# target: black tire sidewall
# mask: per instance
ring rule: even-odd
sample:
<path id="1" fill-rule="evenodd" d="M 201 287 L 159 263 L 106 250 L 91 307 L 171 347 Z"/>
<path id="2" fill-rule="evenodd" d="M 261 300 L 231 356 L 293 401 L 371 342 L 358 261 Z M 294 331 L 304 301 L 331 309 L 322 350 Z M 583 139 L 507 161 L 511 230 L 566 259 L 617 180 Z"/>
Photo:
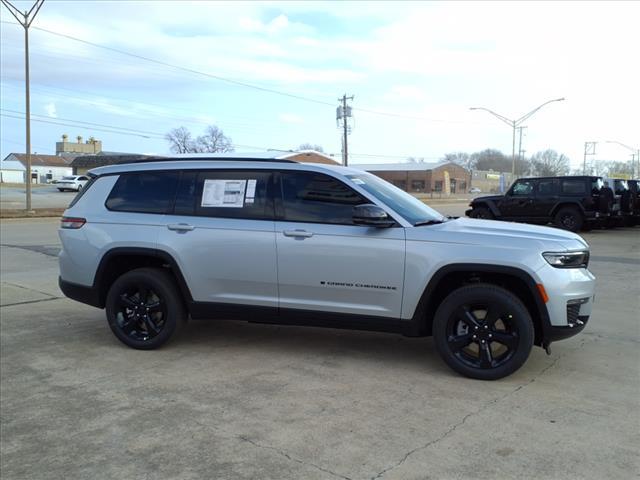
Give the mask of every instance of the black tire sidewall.
<path id="1" fill-rule="evenodd" d="M 159 269 L 149 268 L 141 268 L 125 273 L 114 282 L 109 290 L 106 300 L 106 315 L 109 326 L 116 337 L 124 344 L 134 349 L 149 350 L 157 348 L 167 342 L 174 334 L 184 320 L 184 308 L 181 299 L 178 294 L 178 288 L 173 279 L 169 274 Z M 118 296 L 126 286 L 141 283 L 148 285 L 162 300 L 166 306 L 166 314 L 165 323 L 161 332 L 148 341 L 138 341 L 129 337 L 121 331 L 116 322 Z"/>
<path id="2" fill-rule="evenodd" d="M 495 217 L 494 216 L 488 207 L 477 207 L 472 210 L 473 216 L 473 218 L 480 219 L 492 219 Z M 482 214 L 483 216 L 479 216 L 479 214 Z"/>
<path id="3" fill-rule="evenodd" d="M 442 359 L 455 371 L 470 378 L 485 380 L 496 380 L 507 376 L 519 369 L 528 358 L 533 345 L 535 334 L 530 314 L 522 302 L 513 294 L 507 290 L 497 286 L 488 284 L 478 284 L 459 288 L 448 295 L 439 306 L 434 317 L 433 328 L 433 336 L 436 347 Z M 519 343 L 513 356 L 505 363 L 495 368 L 489 369 L 474 368 L 464 363 L 456 357 L 449 347 L 447 340 L 447 324 L 451 316 L 459 306 L 469 303 L 487 303 L 498 302 L 506 306 L 513 314 L 513 322 L 518 331 Z"/>
<path id="4" fill-rule="evenodd" d="M 579 231 L 582 227 L 584 220 L 581 213 L 577 208 L 573 207 L 563 207 L 555 214 L 554 224 L 559 228 L 574 232 Z M 575 227 L 570 229 L 566 228 L 562 223 L 562 217 L 569 214 L 573 215 L 575 219 Z"/>

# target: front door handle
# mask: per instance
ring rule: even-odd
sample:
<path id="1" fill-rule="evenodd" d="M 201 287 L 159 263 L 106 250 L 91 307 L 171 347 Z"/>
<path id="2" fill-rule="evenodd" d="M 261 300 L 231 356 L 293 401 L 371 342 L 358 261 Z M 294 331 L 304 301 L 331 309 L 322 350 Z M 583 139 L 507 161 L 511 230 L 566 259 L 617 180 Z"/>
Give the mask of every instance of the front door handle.
<path id="1" fill-rule="evenodd" d="M 313 233 L 305 230 L 283 230 L 283 235 L 288 237 L 305 238 L 309 238 L 313 236 Z"/>
<path id="2" fill-rule="evenodd" d="M 194 230 L 196 228 L 192 225 L 187 224 L 183 223 L 179 223 L 181 224 L 168 224 L 167 227 L 169 230 L 181 232 L 185 232 Z"/>

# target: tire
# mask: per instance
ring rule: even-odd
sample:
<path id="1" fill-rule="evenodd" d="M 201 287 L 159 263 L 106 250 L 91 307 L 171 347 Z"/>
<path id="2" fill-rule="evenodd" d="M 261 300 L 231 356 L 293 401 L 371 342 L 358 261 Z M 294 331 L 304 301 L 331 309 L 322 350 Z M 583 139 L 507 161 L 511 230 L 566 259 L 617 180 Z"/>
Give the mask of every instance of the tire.
<path id="1" fill-rule="evenodd" d="M 507 376 L 519 369 L 527 359 L 532 348 L 535 334 L 532 319 L 526 307 L 514 294 L 503 288 L 489 284 L 475 284 L 456 289 L 443 300 L 436 312 L 433 325 L 433 336 L 437 350 L 442 359 L 455 371 L 470 378 L 485 380 L 496 380 Z"/>
<path id="2" fill-rule="evenodd" d="M 575 207 L 568 206 L 560 208 L 554 217 L 554 225 L 559 228 L 575 232 L 579 231 L 582 227 L 584 223 L 584 219 L 582 213 Z"/>
<path id="3" fill-rule="evenodd" d="M 57 189 L 61 192 L 65 191 L 63 190 L 65 189 L 59 188 Z"/>
<path id="4" fill-rule="evenodd" d="M 480 219 L 494 219 L 495 217 L 491 211 L 491 210 L 486 207 L 473 207 L 472 211 L 470 216 L 473 218 Z"/>
<path id="5" fill-rule="evenodd" d="M 116 337 L 127 346 L 135 349 L 148 350 L 158 348 L 169 340 L 180 328 L 186 317 L 183 300 L 178 292 L 180 291 L 173 277 L 164 270 L 153 268 L 140 268 L 126 273 L 115 280 L 108 293 L 106 301 L 106 313 L 109 326 Z"/>

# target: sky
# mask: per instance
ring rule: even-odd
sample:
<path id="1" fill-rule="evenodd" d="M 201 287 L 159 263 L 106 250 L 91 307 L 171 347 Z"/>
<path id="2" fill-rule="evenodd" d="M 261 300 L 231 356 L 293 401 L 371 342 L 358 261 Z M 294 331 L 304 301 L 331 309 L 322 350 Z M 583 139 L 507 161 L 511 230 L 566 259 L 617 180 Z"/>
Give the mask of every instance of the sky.
<path id="1" fill-rule="evenodd" d="M 568 156 L 575 168 L 582 164 L 585 141 L 597 141 L 595 160 L 629 160 L 631 152 L 613 141 L 640 149 L 640 38 L 637 30 L 640 2 L 288 2 L 66 1 L 46 0 L 30 31 L 32 152 L 53 153 L 62 134 L 99 138 L 107 151 L 166 154 L 170 148 L 162 136 L 172 128 L 184 126 L 196 136 L 213 123 L 232 139 L 237 151 L 248 152 L 272 148 L 289 150 L 309 141 L 340 158 L 341 134 L 335 119 L 339 96 L 354 95 L 352 129 L 349 139 L 350 164 L 400 162 L 410 156 L 435 162 L 448 152 L 471 152 L 492 148 L 511 154 L 512 129 L 487 112 L 469 109 L 482 106 L 514 120 L 550 99 L 566 98 L 545 106 L 524 123 L 522 146 L 527 155 L 550 148 Z M 24 151 L 24 31 L 5 8 L 1 7 L 0 156 Z M 16 2 L 21 11 L 29 8 L 33 2 Z"/>

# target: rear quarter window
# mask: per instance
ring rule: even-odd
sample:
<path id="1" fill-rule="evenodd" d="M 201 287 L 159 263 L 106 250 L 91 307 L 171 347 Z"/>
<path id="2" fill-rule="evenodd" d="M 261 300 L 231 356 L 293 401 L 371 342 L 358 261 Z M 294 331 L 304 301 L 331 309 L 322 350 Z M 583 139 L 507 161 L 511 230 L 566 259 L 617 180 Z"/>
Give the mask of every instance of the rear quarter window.
<path id="1" fill-rule="evenodd" d="M 167 213 L 172 209 L 180 172 L 173 171 L 171 172 L 140 172 L 121 174 L 109 195 L 105 204 L 106 208 L 113 211 L 161 214 Z"/>

